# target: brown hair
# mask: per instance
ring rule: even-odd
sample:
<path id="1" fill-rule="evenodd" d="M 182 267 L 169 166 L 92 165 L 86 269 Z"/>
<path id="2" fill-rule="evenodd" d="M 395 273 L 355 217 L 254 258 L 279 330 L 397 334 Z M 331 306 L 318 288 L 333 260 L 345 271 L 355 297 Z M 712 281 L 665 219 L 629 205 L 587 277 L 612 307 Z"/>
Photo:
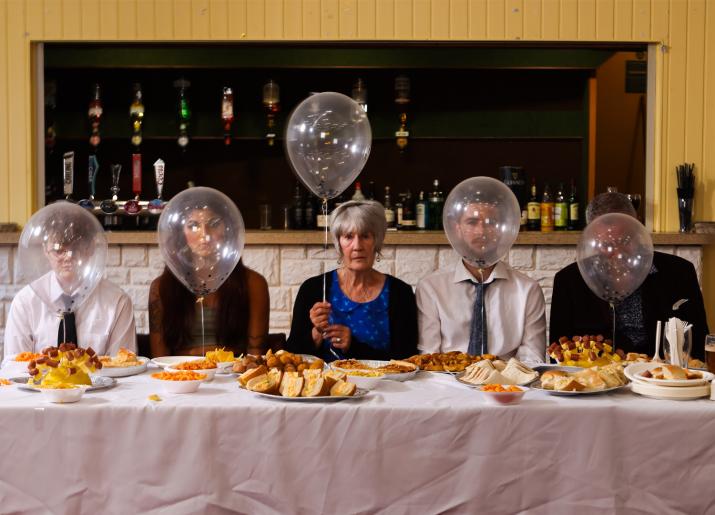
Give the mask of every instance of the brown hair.
<path id="1" fill-rule="evenodd" d="M 216 328 L 217 344 L 240 353 L 246 353 L 247 342 L 249 299 L 247 283 L 247 270 L 240 259 L 233 271 L 217 291 L 218 305 L 216 316 Z M 162 308 L 162 338 L 172 351 L 179 348 L 192 346 L 191 335 L 195 320 L 195 310 L 196 296 L 180 283 L 166 266 L 159 280 L 159 296 Z"/>

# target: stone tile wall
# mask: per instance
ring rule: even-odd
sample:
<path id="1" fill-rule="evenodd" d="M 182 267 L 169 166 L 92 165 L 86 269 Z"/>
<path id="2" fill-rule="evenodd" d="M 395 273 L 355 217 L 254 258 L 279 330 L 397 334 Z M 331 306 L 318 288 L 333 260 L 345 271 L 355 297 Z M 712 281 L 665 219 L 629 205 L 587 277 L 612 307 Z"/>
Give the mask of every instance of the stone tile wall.
<path id="1" fill-rule="evenodd" d="M 293 302 L 301 284 L 305 279 L 337 267 L 337 254 L 332 246 L 326 251 L 321 246 L 253 245 L 245 248 L 243 256 L 245 264 L 262 274 L 268 282 L 270 294 L 270 332 L 289 332 Z M 106 277 L 122 287 L 134 302 L 137 329 L 139 333 L 148 333 L 148 292 L 151 281 L 161 273 L 164 266 L 158 247 L 141 245 L 114 245 L 109 248 Z M 414 286 L 422 278 L 436 269 L 451 266 L 456 262 L 457 256 L 449 246 L 387 246 L 375 268 L 393 275 Z M 538 281 L 542 288 L 547 302 L 547 320 L 549 314 L 553 280 L 556 271 L 576 260 L 576 246 L 522 246 L 514 246 L 509 255 L 509 262 L 512 267 L 525 273 Z M 3 339 L 5 323 L 13 297 L 23 287 L 16 266 L 16 251 L 10 246 L 0 246 L 0 343 Z M 702 268 L 702 248 L 695 246 L 660 246 L 656 250 L 679 255 L 693 263 L 700 279 Z"/>

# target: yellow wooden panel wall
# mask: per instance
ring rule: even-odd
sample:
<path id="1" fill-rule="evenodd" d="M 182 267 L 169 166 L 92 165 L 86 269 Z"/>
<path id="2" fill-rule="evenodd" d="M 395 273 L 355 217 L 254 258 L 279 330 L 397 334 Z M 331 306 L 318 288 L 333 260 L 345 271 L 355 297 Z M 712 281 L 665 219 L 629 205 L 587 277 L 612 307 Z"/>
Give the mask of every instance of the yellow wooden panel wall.
<path id="1" fill-rule="evenodd" d="M 696 219 L 715 220 L 715 12 L 715 1 L 707 0 L 100 0 L 1 0 L 0 5 L 0 221 L 26 222 L 34 208 L 34 188 L 30 44 L 34 41 L 87 41 L 142 40 L 146 41 L 355 40 L 628 41 L 663 43 L 662 53 L 658 54 L 655 150 L 655 197 L 654 226 L 656 230 L 677 230 L 677 216 L 674 170 L 679 162 L 695 162 L 698 181 Z M 705 270 L 715 268 L 712 251 Z M 715 301 L 715 284 L 708 296 Z"/>

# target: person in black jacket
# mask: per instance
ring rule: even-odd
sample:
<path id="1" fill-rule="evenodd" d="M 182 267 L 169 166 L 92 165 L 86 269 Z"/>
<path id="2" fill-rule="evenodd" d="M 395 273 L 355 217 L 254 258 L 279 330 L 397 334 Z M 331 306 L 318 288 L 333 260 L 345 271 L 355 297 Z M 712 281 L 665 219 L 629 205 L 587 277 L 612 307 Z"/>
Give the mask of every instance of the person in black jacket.
<path id="1" fill-rule="evenodd" d="M 636 352 L 653 356 L 655 349 L 655 337 L 657 321 L 665 322 L 672 316 L 693 324 L 691 357 L 704 359 L 704 340 L 708 330 L 703 298 L 693 264 L 681 257 L 654 251 L 652 269 L 642 285 L 632 294 L 616 306 L 616 347 L 628 352 Z M 556 273 L 554 280 L 551 308 L 549 338 L 553 342 L 564 336 L 603 334 L 611 338 L 612 328 L 612 316 L 610 306 L 591 291 L 584 281 L 575 262 Z M 610 192 L 597 195 L 589 205 L 586 214 L 587 224 L 605 213 L 622 213 L 636 217 L 636 213 L 627 196 L 621 193 Z"/>
<path id="2" fill-rule="evenodd" d="M 302 284 L 294 304 L 291 330 L 286 349 L 295 353 L 315 354 L 327 361 L 346 358 L 383 360 L 407 358 L 417 353 L 417 313 L 415 297 L 411 286 L 393 276 L 379 272 L 372 267 L 379 257 L 386 230 L 384 209 L 380 203 L 373 201 L 351 201 L 338 206 L 331 215 L 330 228 L 341 266 L 337 269 L 309 279 Z"/>

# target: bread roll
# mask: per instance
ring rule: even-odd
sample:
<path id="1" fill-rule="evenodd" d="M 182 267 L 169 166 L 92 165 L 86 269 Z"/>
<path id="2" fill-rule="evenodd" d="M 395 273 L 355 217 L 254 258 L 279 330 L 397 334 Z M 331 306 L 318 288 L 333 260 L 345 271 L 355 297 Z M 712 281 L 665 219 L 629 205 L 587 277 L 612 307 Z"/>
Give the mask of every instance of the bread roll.
<path id="1" fill-rule="evenodd" d="M 278 385 L 269 378 L 268 374 L 264 374 L 259 376 L 251 378 L 246 385 L 246 388 L 249 390 L 261 393 L 270 394 L 274 394 L 278 392 Z"/>
<path id="2" fill-rule="evenodd" d="M 257 367 L 248 370 L 239 376 L 238 380 L 241 385 L 246 386 L 250 380 L 256 377 L 267 374 L 268 370 L 266 366 L 261 365 Z"/>
<path id="3" fill-rule="evenodd" d="M 304 378 L 295 373 L 284 373 L 279 389 L 280 394 L 285 397 L 299 397 L 302 391 L 304 384 Z"/>
<path id="4" fill-rule="evenodd" d="M 355 383 L 348 382 L 340 380 L 334 384 L 330 390 L 330 396 L 353 396 L 355 393 L 357 388 Z"/>
<path id="5" fill-rule="evenodd" d="M 554 380 L 553 387 L 554 390 L 563 391 L 582 391 L 586 389 L 586 387 L 578 381 L 570 377 L 566 376 L 567 377 L 558 377 Z"/>
<path id="6" fill-rule="evenodd" d="M 310 375 L 304 378 L 304 385 L 301 394 L 304 397 L 313 397 L 330 395 L 330 388 L 328 384 L 322 376 Z"/>
<path id="7" fill-rule="evenodd" d="M 554 384 L 555 380 L 559 378 L 568 377 L 568 373 L 564 371 L 558 370 L 551 370 L 543 373 L 541 377 L 541 384 L 544 389 L 555 389 Z"/>

